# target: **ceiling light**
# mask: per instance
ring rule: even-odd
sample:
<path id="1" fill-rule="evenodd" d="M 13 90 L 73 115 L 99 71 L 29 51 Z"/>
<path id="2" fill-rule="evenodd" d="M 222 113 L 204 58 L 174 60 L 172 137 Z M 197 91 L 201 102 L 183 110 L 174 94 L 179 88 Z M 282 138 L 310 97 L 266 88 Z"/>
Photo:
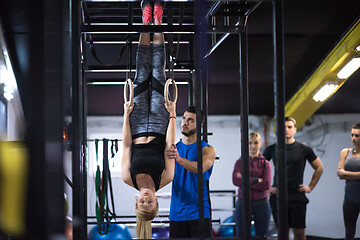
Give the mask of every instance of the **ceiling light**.
<path id="1" fill-rule="evenodd" d="M 360 45 L 358 45 L 355 49 L 355 50 L 360 52 Z"/>
<path id="2" fill-rule="evenodd" d="M 316 93 L 313 97 L 313 99 L 317 102 L 322 102 L 326 99 L 337 89 L 338 85 L 337 83 L 332 82 L 328 82 L 324 84 L 320 90 L 316 92 Z"/>
<path id="3" fill-rule="evenodd" d="M 8 85 L 5 83 L 0 83 L 0 96 L 2 95 L 7 101 L 11 101 L 13 99 L 14 95 L 13 96 L 14 92 L 14 88 L 13 90 L 12 86 Z"/>
<path id="4" fill-rule="evenodd" d="M 352 59 L 338 72 L 337 77 L 340 79 L 346 79 L 356 71 L 360 66 L 360 57 L 355 57 Z"/>

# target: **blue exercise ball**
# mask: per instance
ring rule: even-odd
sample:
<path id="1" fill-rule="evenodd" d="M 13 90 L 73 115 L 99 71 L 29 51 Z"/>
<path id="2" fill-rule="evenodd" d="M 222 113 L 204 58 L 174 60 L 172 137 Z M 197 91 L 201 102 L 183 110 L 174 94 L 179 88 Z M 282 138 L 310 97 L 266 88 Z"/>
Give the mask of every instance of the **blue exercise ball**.
<path id="1" fill-rule="evenodd" d="M 155 239 L 169 239 L 169 228 L 167 227 L 161 227 L 159 228 L 152 228 L 152 238 Z"/>
<path id="2" fill-rule="evenodd" d="M 105 234 L 100 234 L 99 231 L 98 225 L 94 226 L 90 231 L 88 235 L 88 240 L 101 240 L 99 239 L 105 240 L 128 239 L 132 239 L 130 232 L 124 224 L 110 224 L 108 230 L 109 231 Z M 101 225 L 104 226 L 106 225 Z"/>
<path id="3" fill-rule="evenodd" d="M 231 237 L 235 236 L 234 231 L 234 225 L 222 225 L 219 229 L 217 235 L 219 237 Z M 227 218 L 222 222 L 225 223 L 234 223 L 233 216 L 231 216 Z"/>
<path id="4" fill-rule="evenodd" d="M 231 237 L 237 235 L 234 232 L 234 226 L 226 225 L 222 225 L 224 226 L 221 226 L 218 232 L 217 236 L 222 237 Z M 251 230 L 251 235 L 254 237 L 256 234 L 255 230 L 255 226 L 252 221 L 250 232 Z M 231 216 L 227 218 L 222 222 L 227 223 L 233 223 L 234 221 L 233 216 Z"/>

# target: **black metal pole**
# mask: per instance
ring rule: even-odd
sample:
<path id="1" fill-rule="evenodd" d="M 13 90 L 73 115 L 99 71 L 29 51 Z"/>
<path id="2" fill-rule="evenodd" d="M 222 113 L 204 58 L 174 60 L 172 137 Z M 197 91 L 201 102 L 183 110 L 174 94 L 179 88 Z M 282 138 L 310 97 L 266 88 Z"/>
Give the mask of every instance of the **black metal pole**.
<path id="1" fill-rule="evenodd" d="M 273 7 L 273 33 L 274 39 L 273 41 L 274 45 L 274 85 L 275 107 L 277 144 L 276 145 L 276 156 L 277 162 L 276 167 L 278 188 L 277 203 L 279 228 L 278 229 L 278 239 L 283 240 L 288 239 L 288 213 L 287 190 L 287 178 L 286 159 L 285 128 L 285 124 L 284 120 L 285 114 L 285 81 L 284 50 L 284 43 L 283 20 L 283 0 L 274 0 Z"/>
<path id="2" fill-rule="evenodd" d="M 195 75 L 193 71 L 192 70 L 189 74 L 189 78 L 188 82 L 189 80 L 188 87 L 188 105 L 191 106 L 189 105 L 194 105 L 194 92 L 193 88 L 194 90 Z"/>
<path id="3" fill-rule="evenodd" d="M 195 72 L 196 76 L 195 87 L 196 116 L 197 130 L 197 157 L 198 179 L 199 215 L 199 238 L 203 239 L 205 235 L 204 229 L 204 202 L 203 179 L 202 151 L 201 136 L 201 90 L 203 81 L 205 81 L 206 73 L 206 59 L 204 59 L 206 47 L 207 38 L 206 34 L 207 28 L 207 21 L 202 22 L 205 16 L 207 7 L 206 0 L 196 0 L 195 3 L 195 23 L 196 27 L 195 36 L 195 45 L 196 43 L 195 52 Z"/>
<path id="4" fill-rule="evenodd" d="M 84 232 L 84 224 L 86 228 L 86 222 L 83 221 L 84 216 L 82 205 L 84 201 L 82 191 L 83 191 L 82 182 L 83 182 L 82 175 L 81 141 L 82 137 L 81 125 L 82 121 L 81 104 L 82 104 L 81 97 L 81 80 L 80 47 L 80 29 L 81 19 L 80 21 L 81 12 L 80 14 L 81 6 L 80 8 L 81 1 L 75 0 L 71 1 L 72 16 L 71 20 L 72 62 L 72 165 L 73 187 L 73 239 L 80 239 L 78 240 L 86 239 L 86 232 Z"/>
<path id="5" fill-rule="evenodd" d="M 82 64 L 81 71 L 81 76 L 80 93 L 79 91 L 80 97 L 80 124 L 79 128 L 81 136 L 81 172 L 82 182 L 81 180 L 82 194 L 81 204 L 82 206 L 81 215 L 82 219 L 81 224 L 81 230 L 82 234 L 86 239 L 87 233 L 87 178 L 88 174 L 87 170 L 88 162 L 87 155 L 88 157 L 87 150 L 87 110 L 86 112 L 87 107 L 86 82 L 84 67 L 84 64 Z M 85 39 L 84 35 L 81 35 L 83 46 L 85 46 Z"/>
<path id="6" fill-rule="evenodd" d="M 206 70 L 203 74 L 202 85 L 202 98 L 203 112 L 205 117 L 203 125 L 203 141 L 208 142 L 208 125 L 207 121 L 208 111 L 208 77 L 207 72 Z M 203 69 L 207 69 L 206 65 Z M 204 58 L 204 61 L 206 61 L 206 58 Z"/>
<path id="7" fill-rule="evenodd" d="M 241 124 L 241 151 L 242 173 L 241 171 L 242 179 L 242 187 L 243 217 L 243 239 L 251 239 L 251 227 L 250 204 L 250 190 L 249 175 L 250 177 L 249 168 L 249 159 L 248 136 L 249 136 L 248 129 L 248 116 L 249 112 L 248 89 L 248 53 L 247 34 L 247 30 L 246 19 L 240 22 L 244 23 L 239 34 L 239 59 L 240 67 L 239 65 L 240 73 L 240 101 L 241 110 L 240 108 Z M 248 18 L 244 14 L 243 18 Z"/>
<path id="8" fill-rule="evenodd" d="M 63 117 L 63 82 L 65 78 L 65 70 L 64 63 L 67 61 L 64 49 L 66 39 L 65 32 L 66 5 L 60 0 L 45 0 L 44 3 L 44 36 L 44 69 L 42 70 L 44 75 L 44 90 L 43 94 L 44 104 L 44 143 L 45 170 L 44 174 L 45 186 L 45 192 L 46 226 L 47 238 L 52 239 L 60 236 L 64 236 L 64 203 L 63 196 L 64 192 L 63 167 L 63 144 L 62 139 Z"/>

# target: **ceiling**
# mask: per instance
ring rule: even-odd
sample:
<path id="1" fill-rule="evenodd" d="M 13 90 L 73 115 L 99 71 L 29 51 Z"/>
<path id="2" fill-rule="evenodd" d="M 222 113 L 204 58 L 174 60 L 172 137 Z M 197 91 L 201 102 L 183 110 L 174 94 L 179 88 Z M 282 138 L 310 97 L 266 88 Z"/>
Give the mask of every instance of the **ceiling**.
<path id="1" fill-rule="evenodd" d="M 311 0 L 295 1 L 289 0 L 284 2 L 285 68 L 285 89 L 287 101 L 297 91 L 336 44 L 351 25 L 359 18 L 360 10 L 360 0 Z M 129 16 L 133 15 L 134 29 L 141 20 L 141 12 L 138 1 L 87 1 L 83 3 L 84 24 L 86 45 L 85 50 L 85 75 L 87 83 L 102 81 L 109 82 L 124 82 L 127 74 L 116 72 L 107 72 L 103 70 L 126 69 L 129 63 L 128 49 L 125 50 L 123 56 L 118 58 L 123 46 L 119 41 L 125 41 L 131 35 L 123 34 L 99 34 L 100 30 L 112 31 L 122 23 L 127 24 L 129 20 Z M 249 114 L 274 116 L 273 63 L 272 7 L 271 1 L 263 1 L 249 15 L 247 24 L 248 30 L 248 40 Z M 238 34 L 232 34 L 224 40 L 208 58 L 208 115 L 240 114 L 239 56 L 239 38 Z M 88 115 L 121 115 L 123 111 L 123 85 L 96 85 L 88 84 L 86 94 Z M 360 70 L 350 77 L 346 82 L 316 113 L 360 113 L 360 107 Z M 172 7 L 174 23 L 178 23 L 183 9 L 183 15 L 182 22 L 190 25 L 194 23 L 194 2 L 167 1 L 163 20 L 164 24 L 172 20 L 168 16 Z M 193 68 L 193 48 L 194 34 L 174 34 L 172 39 L 187 42 L 189 44 L 180 44 L 177 59 L 177 65 L 186 68 Z M 233 16 L 239 5 L 235 2 L 230 2 L 230 7 L 224 2 L 215 13 L 217 24 L 224 24 L 224 10 L 229 8 L 230 24 L 234 25 L 238 18 Z M 188 85 L 179 85 L 178 114 L 181 114 L 188 104 Z M 175 73 L 175 80 L 180 82 L 189 79 L 189 73 Z M 136 44 L 133 44 L 131 58 L 133 70 L 135 61 Z M 137 41 L 138 33 L 132 33 L 132 41 Z M 89 33 L 91 29 L 96 29 L 94 34 Z M 207 5 L 212 6 L 216 1 L 212 1 Z M 247 6 L 256 6 L 254 1 Z M 217 34 L 216 39 L 220 38 L 223 34 Z M 171 35 L 165 34 L 166 40 Z M 95 42 L 90 45 L 90 39 Z M 174 50 L 178 46 L 174 43 Z"/>

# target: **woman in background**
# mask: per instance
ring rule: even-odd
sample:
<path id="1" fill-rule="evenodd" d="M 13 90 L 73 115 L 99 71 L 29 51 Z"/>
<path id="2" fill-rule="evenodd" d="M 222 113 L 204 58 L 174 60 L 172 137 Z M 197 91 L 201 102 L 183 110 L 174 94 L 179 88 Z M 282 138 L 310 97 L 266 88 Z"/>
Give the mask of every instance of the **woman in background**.
<path id="1" fill-rule="evenodd" d="M 355 234 L 356 230 L 356 224 L 360 209 L 360 122 L 353 126 L 351 132 L 351 136 L 353 144 L 353 148 L 345 148 L 341 151 L 340 156 L 340 160 L 338 165 L 337 174 L 340 179 L 346 179 L 345 188 L 345 192 L 343 204 L 343 215 L 346 233 L 345 238 L 346 240 L 350 240 L 354 239 Z"/>
<path id="2" fill-rule="evenodd" d="M 270 163 L 260 154 L 260 150 L 262 143 L 260 134 L 256 132 L 249 133 L 249 153 L 250 187 L 251 213 L 255 222 L 255 230 L 257 238 L 266 238 L 266 235 L 270 220 L 270 208 L 267 197 L 271 182 L 271 170 Z M 243 233 L 243 222 L 242 217 L 243 213 L 242 188 L 241 163 L 241 158 L 236 161 L 234 168 L 232 177 L 234 186 L 238 186 L 238 199 L 236 205 L 234 217 L 236 225 L 236 236 L 241 238 Z"/>

